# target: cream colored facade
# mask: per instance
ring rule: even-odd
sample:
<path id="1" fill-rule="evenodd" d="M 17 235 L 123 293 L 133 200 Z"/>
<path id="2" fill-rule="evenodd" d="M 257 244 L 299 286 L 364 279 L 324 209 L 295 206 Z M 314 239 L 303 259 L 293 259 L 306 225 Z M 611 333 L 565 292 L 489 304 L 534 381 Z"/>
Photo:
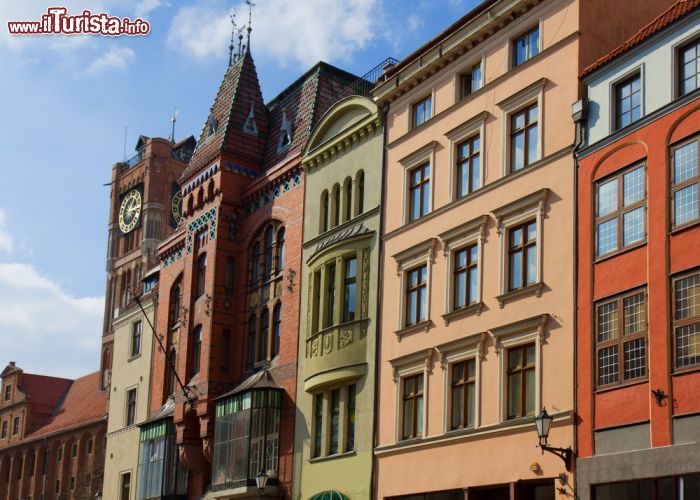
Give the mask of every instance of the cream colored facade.
<path id="1" fill-rule="evenodd" d="M 387 157 L 384 207 L 383 296 L 378 399 L 377 498 L 443 491 L 441 495 L 420 498 L 468 498 L 472 499 L 571 498 L 573 477 L 559 457 L 540 453 L 533 418 L 544 406 L 555 418 L 549 440 L 550 446 L 573 447 L 573 172 L 574 123 L 569 110 L 578 97 L 578 5 L 577 1 L 555 0 L 538 2 L 498 1 L 410 62 L 404 64 L 372 93 L 379 106 L 389 105 L 387 120 Z M 479 168 L 470 191 L 459 196 L 459 146 L 471 140 L 472 153 L 478 149 Z M 517 258 L 509 259 L 509 249 L 523 223 L 533 242 L 520 286 L 509 278 L 519 270 Z M 514 170 L 518 146 L 511 142 L 521 111 L 529 116 L 531 153 L 523 169 Z M 459 251 L 473 248 L 475 271 L 462 308 L 455 283 L 460 266 Z M 429 165 L 422 216 L 411 221 L 411 179 L 417 168 Z M 536 31 L 537 54 L 515 66 L 515 39 Z M 411 316 L 410 293 L 416 269 L 424 273 L 425 309 Z M 470 74 L 475 66 L 480 66 L 479 88 L 460 96 L 461 75 Z M 416 103 L 429 96 L 432 119 L 413 127 Z M 470 414 L 463 417 L 453 399 L 463 397 Z M 472 374 L 467 378 L 458 375 L 463 366 Z M 515 359 L 520 359 L 523 371 L 518 373 Z M 411 384 L 421 384 L 424 388 L 411 390 Z"/>
<path id="2" fill-rule="evenodd" d="M 152 351 L 154 342 L 153 335 L 148 322 L 154 322 L 157 293 L 145 293 L 141 300 L 146 316 L 135 303 L 113 321 L 114 333 L 114 355 L 111 374 L 104 480 L 102 493 L 105 500 L 121 500 L 121 488 L 124 474 L 130 474 L 130 499 L 137 499 L 137 491 L 140 433 L 139 425 L 149 418 L 149 409 Z M 135 414 L 133 424 L 128 425 L 128 392 L 136 389 Z M 140 353 L 132 355 L 133 331 L 139 321 L 141 330 Z"/>
<path id="3" fill-rule="evenodd" d="M 378 276 L 383 130 L 376 105 L 367 98 L 353 96 L 340 101 L 327 112 L 313 132 L 302 161 L 306 174 L 306 187 L 297 401 L 293 498 L 304 499 L 325 491 L 336 490 L 353 499 L 370 498 L 372 475 Z"/>

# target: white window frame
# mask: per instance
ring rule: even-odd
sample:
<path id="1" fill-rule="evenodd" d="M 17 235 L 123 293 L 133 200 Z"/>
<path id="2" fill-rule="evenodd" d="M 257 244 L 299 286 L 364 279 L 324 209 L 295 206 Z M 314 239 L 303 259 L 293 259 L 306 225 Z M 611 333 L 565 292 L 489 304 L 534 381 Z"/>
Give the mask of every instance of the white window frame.
<path id="1" fill-rule="evenodd" d="M 432 360 L 434 348 L 429 348 L 388 361 L 392 368 L 392 376 L 395 387 L 395 400 L 396 404 L 395 409 L 395 442 L 407 441 L 415 439 L 425 439 L 428 435 L 428 398 L 429 394 L 428 383 L 428 377 L 431 372 Z M 403 439 L 403 384 L 405 377 L 423 373 L 423 432 L 421 437 L 415 438 Z"/>
<path id="2" fill-rule="evenodd" d="M 484 358 L 486 333 L 482 332 L 440 345 L 435 348 L 439 355 L 440 365 L 443 371 L 443 408 L 444 412 L 443 419 L 443 433 L 452 432 L 451 425 L 452 406 L 451 393 L 451 377 L 453 365 L 458 362 L 474 359 L 476 363 L 475 388 L 475 409 L 474 430 L 481 426 L 480 412 L 481 386 L 481 362 Z"/>
<path id="3" fill-rule="evenodd" d="M 407 133 L 422 126 L 431 120 L 435 117 L 436 105 L 435 99 L 436 95 L 436 89 L 433 85 L 428 92 L 421 93 L 419 98 L 411 100 L 408 106 L 408 120 Z M 415 119 L 414 110 L 415 106 L 430 96 L 431 101 L 431 117 L 419 125 L 414 126 L 414 117 Z"/>
<path id="4" fill-rule="evenodd" d="M 495 347 L 499 362 L 498 381 L 499 410 L 498 417 L 499 422 L 509 421 L 507 417 L 507 358 L 506 353 L 508 349 L 535 342 L 536 357 L 535 362 L 535 412 L 542 407 L 542 347 L 545 335 L 545 328 L 549 315 L 543 314 L 510 324 L 491 329 L 490 333 L 495 338 Z"/>
<path id="5" fill-rule="evenodd" d="M 545 188 L 497 209 L 492 212 L 497 222 L 496 228 L 501 240 L 500 259 L 500 284 L 498 300 L 500 308 L 503 308 L 508 298 L 517 296 L 534 289 L 538 285 L 536 290 L 538 297 L 541 295 L 543 286 L 543 222 L 546 203 L 549 189 Z M 537 267 L 536 272 L 536 283 L 512 291 L 508 291 L 509 275 L 508 253 L 509 249 L 509 230 L 513 227 L 525 222 L 534 218 L 536 222 Z"/>
<path id="6" fill-rule="evenodd" d="M 485 63 L 486 55 L 484 53 L 477 57 L 472 57 L 467 60 L 467 62 L 460 64 L 453 77 L 454 99 L 454 103 L 457 103 L 468 98 L 469 96 L 461 97 L 461 77 L 471 71 L 476 64 L 480 65 L 481 71 L 481 77 L 479 89 L 474 92 L 477 92 L 483 88 L 485 84 Z M 473 91 L 470 95 L 474 93 Z"/>
<path id="7" fill-rule="evenodd" d="M 444 134 L 449 142 L 449 159 L 450 171 L 449 178 L 450 202 L 458 200 L 457 193 L 456 164 L 457 158 L 456 149 L 459 144 L 465 140 L 477 135 L 479 136 L 480 144 L 480 166 L 479 189 L 483 188 L 485 179 L 486 152 L 484 147 L 485 127 L 486 120 L 490 115 L 486 110 L 477 115 L 455 128 Z"/>
<path id="8" fill-rule="evenodd" d="M 516 172 L 510 172 L 511 157 L 512 155 L 510 140 L 511 124 L 511 116 L 526 107 L 536 103 L 538 108 L 537 141 L 537 158 L 535 162 L 540 161 L 544 156 L 544 90 L 549 80 L 545 78 L 541 78 L 515 94 L 497 103 L 497 105 L 501 110 L 502 133 L 501 176 L 503 177 L 522 172 L 527 170 L 529 165 Z"/>
<path id="9" fill-rule="evenodd" d="M 528 27 L 517 31 L 514 35 L 508 38 L 507 53 L 507 70 L 510 71 L 518 68 L 529 61 L 536 56 L 531 57 L 519 65 L 515 65 L 514 60 L 514 43 L 517 38 L 519 38 L 535 28 L 537 26 L 539 31 L 538 36 L 538 52 L 537 56 L 543 52 L 544 48 L 543 43 L 544 16 L 539 16 L 537 21 L 527 25 Z"/>
<path id="10" fill-rule="evenodd" d="M 396 334 L 400 343 L 403 334 L 412 333 L 415 329 L 428 331 L 431 325 L 431 295 L 432 265 L 435 260 L 435 250 L 437 238 L 431 238 L 393 256 L 396 263 L 396 272 L 399 279 L 400 295 L 398 311 Z M 407 326 L 405 321 L 406 299 L 406 285 L 407 281 L 406 277 L 409 271 L 421 265 L 426 265 L 427 269 L 426 290 L 426 319 L 414 325 Z"/>
<path id="11" fill-rule="evenodd" d="M 433 141 L 398 161 L 404 169 L 403 182 L 403 195 L 402 220 L 405 225 L 422 219 L 431 213 L 434 208 L 435 172 L 435 152 L 438 142 Z M 410 182 L 409 178 L 411 170 L 426 163 L 429 163 L 430 169 L 429 205 L 427 213 L 414 221 L 410 221 L 410 205 L 409 186 Z"/>
<path id="12" fill-rule="evenodd" d="M 457 251 L 477 243 L 477 297 L 474 305 L 479 305 L 479 313 L 483 302 L 483 245 L 485 237 L 485 230 L 488 219 L 488 215 L 482 215 L 455 228 L 439 235 L 439 237 L 443 244 L 443 255 L 446 259 L 445 302 L 443 318 L 447 327 L 450 321 L 449 315 L 454 312 L 459 312 L 454 309 L 454 290 L 453 275 L 454 255 Z"/>
<path id="13" fill-rule="evenodd" d="M 617 103 L 617 94 L 616 90 L 618 85 L 634 75 L 639 73 L 640 81 L 641 105 L 640 117 L 637 121 L 643 119 L 646 113 L 645 76 L 645 64 L 642 63 L 629 69 L 608 82 L 609 115 L 608 120 L 608 130 L 610 135 L 618 130 L 616 121 Z"/>
<path id="14" fill-rule="evenodd" d="M 673 75 L 672 80 L 673 90 L 672 95 L 674 100 L 683 96 L 680 90 L 680 78 L 679 80 L 681 65 L 680 50 L 685 46 L 700 40 L 700 34 L 696 31 L 691 33 L 690 33 L 682 39 L 673 44 L 670 49 L 671 51 L 670 58 L 671 56 L 672 66 L 671 70 Z"/>

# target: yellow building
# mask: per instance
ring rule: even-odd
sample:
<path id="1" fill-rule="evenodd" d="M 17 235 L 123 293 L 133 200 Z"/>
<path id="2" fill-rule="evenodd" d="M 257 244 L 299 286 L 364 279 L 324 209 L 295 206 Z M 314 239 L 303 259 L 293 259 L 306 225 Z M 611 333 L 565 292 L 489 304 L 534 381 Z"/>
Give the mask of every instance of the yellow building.
<path id="1" fill-rule="evenodd" d="M 313 132 L 302 161 L 307 183 L 305 207 L 297 403 L 299 412 L 296 420 L 293 498 L 303 500 L 333 489 L 351 499 L 369 498 L 371 493 L 377 311 L 382 151 L 383 140 L 381 118 L 374 103 L 363 97 L 353 96 L 336 103 L 323 117 Z"/>

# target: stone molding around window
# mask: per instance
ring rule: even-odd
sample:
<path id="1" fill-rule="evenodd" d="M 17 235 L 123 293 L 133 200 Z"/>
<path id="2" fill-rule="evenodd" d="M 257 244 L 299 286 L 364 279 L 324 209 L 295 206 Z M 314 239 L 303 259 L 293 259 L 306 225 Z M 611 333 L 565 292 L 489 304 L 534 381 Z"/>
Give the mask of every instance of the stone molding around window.
<path id="1" fill-rule="evenodd" d="M 537 143 L 537 157 L 535 162 L 544 157 L 543 131 L 544 127 L 544 88 L 550 81 L 546 78 L 541 78 L 513 95 L 497 103 L 497 105 L 501 110 L 501 120 L 502 124 L 501 139 L 502 148 L 501 161 L 501 175 L 506 176 L 510 174 L 511 153 L 510 146 L 511 115 L 521 110 L 524 107 L 536 103 L 538 111 Z M 528 164 L 523 168 L 528 168 Z"/>
<path id="2" fill-rule="evenodd" d="M 402 381 L 404 377 L 423 373 L 423 437 L 428 436 L 428 410 L 427 410 L 429 398 L 428 377 L 432 372 L 433 358 L 434 348 L 427 348 L 389 361 L 392 368 L 392 378 L 395 385 L 395 400 L 396 404 L 395 409 L 395 442 L 405 441 L 402 438 L 402 425 L 403 421 L 402 408 Z"/>
<path id="3" fill-rule="evenodd" d="M 409 206 L 410 200 L 408 195 L 409 189 L 409 173 L 413 168 L 425 163 L 430 164 L 430 191 L 428 213 L 432 212 L 434 206 L 433 201 L 435 185 L 435 175 L 434 171 L 435 163 L 435 152 L 439 143 L 436 141 L 432 141 L 398 161 L 404 169 L 403 180 L 403 188 L 402 219 L 403 224 L 407 224 L 410 222 L 409 217 Z"/>
<path id="4" fill-rule="evenodd" d="M 455 173 L 457 158 L 456 151 L 458 144 L 472 136 L 479 136 L 481 142 L 480 153 L 480 165 L 479 188 L 483 187 L 485 178 L 486 153 L 483 140 L 485 136 L 485 123 L 487 119 L 492 116 L 489 112 L 483 111 L 465 122 L 449 131 L 444 134 L 449 142 L 449 163 L 450 167 L 449 182 L 449 190 L 450 202 L 457 200 L 457 186 Z"/>
<path id="5" fill-rule="evenodd" d="M 480 314 L 483 306 L 483 274 L 482 270 L 483 258 L 483 246 L 486 225 L 489 219 L 488 215 L 482 215 L 476 218 L 439 235 L 439 237 L 443 244 L 443 255 L 446 260 L 445 299 L 445 309 L 442 317 L 446 326 L 453 320 L 473 313 Z M 475 243 L 477 244 L 477 272 L 478 278 L 477 297 L 475 302 L 459 309 L 453 309 L 454 297 L 453 264 L 455 251 L 460 250 Z"/>
<path id="6" fill-rule="evenodd" d="M 500 294 L 496 297 L 499 303 L 499 307 L 503 308 L 506 303 L 517 298 L 534 294 L 540 297 L 544 289 L 543 276 L 543 221 L 549 188 L 544 188 L 499 208 L 492 212 L 497 222 L 496 228 L 501 240 L 500 259 Z M 508 229 L 524 222 L 535 218 L 537 229 L 536 241 L 537 247 L 537 266 L 535 283 L 512 291 L 508 291 L 508 278 L 509 274 L 508 263 Z"/>
<path id="7" fill-rule="evenodd" d="M 451 406 L 451 385 L 450 381 L 451 373 L 451 367 L 454 363 L 463 361 L 469 359 L 475 359 L 476 363 L 474 428 L 480 427 L 480 394 L 481 362 L 484 358 L 485 352 L 485 343 L 487 332 L 482 332 L 460 339 L 452 341 L 436 346 L 435 349 L 439 356 L 440 365 L 444 375 L 443 386 L 443 432 L 450 432 Z"/>
<path id="8" fill-rule="evenodd" d="M 399 279 L 400 294 L 396 333 L 399 343 L 404 335 L 420 331 L 428 331 L 433 324 L 430 319 L 431 305 L 431 287 L 432 265 L 435 263 L 437 238 L 430 238 L 422 242 L 398 253 L 392 256 L 396 263 L 396 272 Z M 406 277 L 407 271 L 420 265 L 425 264 L 427 268 L 426 299 L 426 316 L 425 320 L 414 325 L 410 325 L 407 327 L 405 319 L 406 299 Z"/>
<path id="9" fill-rule="evenodd" d="M 542 390 L 541 386 L 542 380 L 542 346 L 545 335 L 545 327 L 550 314 L 542 314 L 506 325 L 490 329 L 490 334 L 495 338 L 495 347 L 499 362 L 498 382 L 499 410 L 498 416 L 499 422 L 507 421 L 507 391 L 505 386 L 506 382 L 507 358 L 504 351 L 509 348 L 529 343 L 535 342 L 536 357 L 535 362 L 535 408 L 542 408 Z"/>

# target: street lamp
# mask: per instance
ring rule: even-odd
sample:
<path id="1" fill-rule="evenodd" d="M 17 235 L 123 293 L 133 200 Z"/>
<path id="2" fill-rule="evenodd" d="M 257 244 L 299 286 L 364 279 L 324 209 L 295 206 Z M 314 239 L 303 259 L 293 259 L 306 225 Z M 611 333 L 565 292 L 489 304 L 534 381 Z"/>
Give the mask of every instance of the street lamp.
<path id="1" fill-rule="evenodd" d="M 539 446 L 542 451 L 542 455 L 546 451 L 558 456 L 565 462 L 566 470 L 572 472 L 573 454 L 571 447 L 563 448 L 552 447 L 548 445 L 548 438 L 553 418 L 553 417 L 548 414 L 545 408 L 543 408 L 539 415 L 534 419 L 539 440 Z"/>
<path id="2" fill-rule="evenodd" d="M 257 492 L 258 496 L 262 496 L 264 492 L 266 485 L 268 481 L 268 476 L 263 468 L 257 475 L 255 479 L 257 487 Z"/>

